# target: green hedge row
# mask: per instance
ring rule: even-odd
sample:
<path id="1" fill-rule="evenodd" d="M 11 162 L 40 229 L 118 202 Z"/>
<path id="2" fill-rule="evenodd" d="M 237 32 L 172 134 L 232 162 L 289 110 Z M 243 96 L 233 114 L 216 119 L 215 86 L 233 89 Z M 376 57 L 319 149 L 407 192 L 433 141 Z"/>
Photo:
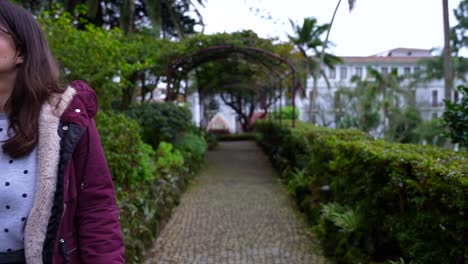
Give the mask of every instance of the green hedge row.
<path id="1" fill-rule="evenodd" d="M 291 194 L 295 196 L 300 207 L 308 216 L 327 256 L 337 263 L 380 263 L 400 260 L 413 263 L 464 263 L 468 257 L 467 239 L 468 225 L 466 220 L 468 185 L 468 156 L 466 151 L 456 152 L 417 145 L 395 144 L 374 140 L 369 136 L 358 131 L 348 130 L 338 130 L 301 125 L 294 129 L 270 122 L 260 122 L 257 126 L 259 144 L 270 157 L 275 167 L 280 170 Z"/>
<path id="2" fill-rule="evenodd" d="M 141 263 L 173 209 L 179 202 L 180 196 L 194 174 L 204 163 L 204 154 L 207 148 L 207 144 L 200 133 L 190 129 L 190 115 L 187 123 L 183 124 L 186 119 L 180 120 L 168 120 L 185 114 L 185 109 L 161 104 L 157 106 L 140 106 L 145 109 L 170 109 L 174 115 L 167 115 L 163 118 L 155 118 L 153 123 L 145 123 L 145 130 L 140 124 L 143 120 L 137 118 L 133 119 L 123 114 L 118 114 L 111 112 L 99 112 L 96 121 L 108 163 L 115 185 L 126 249 L 126 258 L 128 263 Z M 154 137 L 150 137 L 153 132 Z"/>

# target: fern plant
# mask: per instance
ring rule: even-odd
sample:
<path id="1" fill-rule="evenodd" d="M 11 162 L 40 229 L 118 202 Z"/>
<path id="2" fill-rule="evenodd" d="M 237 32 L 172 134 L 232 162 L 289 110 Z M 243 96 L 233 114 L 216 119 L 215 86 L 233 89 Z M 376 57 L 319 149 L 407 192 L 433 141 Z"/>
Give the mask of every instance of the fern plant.
<path id="1" fill-rule="evenodd" d="M 295 169 L 293 173 L 292 171 L 292 176 L 288 182 L 287 186 L 288 192 L 292 195 L 296 195 L 300 192 L 302 192 L 306 190 L 310 182 L 310 176 L 306 174 L 305 170 L 303 170 Z"/>
<path id="2" fill-rule="evenodd" d="M 323 219 L 331 221 L 334 225 L 338 227 L 340 232 L 348 233 L 352 233 L 359 227 L 360 219 L 359 215 L 357 214 L 355 210 L 334 202 L 335 203 L 328 203 L 323 205 L 321 211 L 321 216 Z"/>

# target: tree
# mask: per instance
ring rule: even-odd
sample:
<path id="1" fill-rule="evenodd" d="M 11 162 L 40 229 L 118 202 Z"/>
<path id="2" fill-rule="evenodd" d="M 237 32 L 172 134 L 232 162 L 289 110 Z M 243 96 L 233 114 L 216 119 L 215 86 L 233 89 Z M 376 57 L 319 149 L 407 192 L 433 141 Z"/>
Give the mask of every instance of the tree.
<path id="1" fill-rule="evenodd" d="M 421 71 L 414 76 L 421 81 L 428 81 L 436 79 L 444 79 L 445 87 L 449 87 L 450 89 L 445 89 L 445 99 L 451 100 L 451 87 L 454 85 L 454 80 L 458 80 L 466 83 L 467 81 L 466 76 L 468 72 L 468 58 L 459 56 L 459 51 L 467 47 L 468 47 L 468 38 L 467 34 L 468 26 L 468 0 L 462 0 L 459 5 L 454 11 L 455 16 L 458 22 L 454 27 L 449 30 L 449 43 L 445 42 L 445 46 L 439 57 L 425 59 L 421 61 Z M 446 62 L 448 58 L 450 61 Z"/>
<path id="2" fill-rule="evenodd" d="M 451 35 L 452 45 L 452 49 L 455 55 L 458 55 L 460 50 L 464 48 L 468 47 L 468 0 L 462 0 L 459 5 L 458 8 L 454 10 L 454 15 L 458 22 L 456 26 L 452 28 Z"/>
<path id="3" fill-rule="evenodd" d="M 313 17 L 308 18 L 304 18 L 302 26 L 296 25 L 291 19 L 290 22 L 295 36 L 288 35 L 290 41 L 300 52 L 305 60 L 306 73 L 312 73 L 314 84 L 311 96 L 310 97 L 310 116 L 312 123 L 315 123 L 315 107 L 318 90 L 316 83 L 320 74 L 327 80 L 326 74 L 322 71 L 318 72 L 317 70 L 320 66 L 319 60 L 320 53 L 319 49 L 324 46 L 327 46 L 325 42 L 321 40 L 322 35 L 328 30 L 329 24 L 319 25 L 317 20 Z M 323 61 L 328 67 L 333 68 L 335 64 L 341 62 L 341 59 L 329 53 L 324 53 Z"/>
<path id="4" fill-rule="evenodd" d="M 333 25 L 336 14 L 341 4 L 342 0 L 339 0 L 333 13 L 332 18 L 328 27 L 327 33 L 325 39 L 324 44 L 320 53 L 319 61 L 318 62 L 318 66 L 314 72 L 314 74 L 313 93 L 311 97 L 314 97 L 313 103 L 311 99 L 310 108 L 310 110 L 312 118 L 312 122 L 315 123 L 315 114 L 314 114 L 316 106 L 314 105 L 315 103 L 316 98 L 318 94 L 318 90 L 317 86 L 318 84 L 318 80 L 317 76 L 321 75 L 322 69 L 322 65 L 324 64 L 326 56 L 326 49 L 328 48 L 329 38 L 330 33 Z M 348 3 L 349 11 L 353 11 L 356 1 L 357 0 L 348 0 Z M 325 78 L 325 79 L 328 85 L 328 83 L 326 77 Z"/>
<path id="5" fill-rule="evenodd" d="M 459 143 L 462 147 L 468 148 L 468 86 L 459 86 L 457 89 L 463 97 L 460 102 L 452 102 L 448 100 L 444 101 L 446 108 L 446 110 L 443 115 L 443 120 L 448 130 L 447 134 L 451 139 L 453 143 Z"/>

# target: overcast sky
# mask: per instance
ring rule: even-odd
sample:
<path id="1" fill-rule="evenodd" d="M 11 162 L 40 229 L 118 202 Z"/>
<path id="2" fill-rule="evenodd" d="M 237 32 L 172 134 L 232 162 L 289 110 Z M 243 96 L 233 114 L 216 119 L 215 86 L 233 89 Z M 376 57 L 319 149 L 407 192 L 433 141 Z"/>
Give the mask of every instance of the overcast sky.
<path id="1" fill-rule="evenodd" d="M 357 0 L 355 9 L 349 13 L 347 0 L 343 0 L 336 18 L 329 38 L 336 46 L 331 50 L 338 56 L 369 56 L 387 50 L 399 47 L 427 49 L 443 47 L 443 39 L 442 0 Z M 278 37 L 286 41 L 288 34 L 292 34 L 289 18 L 298 23 L 302 23 L 304 17 L 316 17 L 320 24 L 329 23 L 338 0 L 206 0 L 205 8 L 199 8 L 206 25 L 204 33 L 231 32 L 250 28 L 262 37 Z M 450 11 L 459 5 L 460 0 L 449 0 Z M 451 26 L 455 25 L 456 21 L 451 11 Z"/>

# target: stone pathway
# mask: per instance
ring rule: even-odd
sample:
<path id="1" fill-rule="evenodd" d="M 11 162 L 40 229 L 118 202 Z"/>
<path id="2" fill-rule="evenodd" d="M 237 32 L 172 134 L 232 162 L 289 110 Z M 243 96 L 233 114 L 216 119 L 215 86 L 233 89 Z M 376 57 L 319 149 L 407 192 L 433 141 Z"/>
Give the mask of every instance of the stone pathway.
<path id="1" fill-rule="evenodd" d="M 325 263 L 324 258 L 317 254 L 317 246 L 313 241 L 303 218 L 296 210 L 284 187 L 273 176 L 275 172 L 270 165 L 267 158 L 253 142 L 243 141 L 239 142 L 221 142 L 217 149 L 207 154 L 207 167 L 192 183 L 182 198 L 180 204 L 175 210 L 172 217 L 161 233 L 154 246 L 146 263 L 169 264 L 299 264 Z"/>

